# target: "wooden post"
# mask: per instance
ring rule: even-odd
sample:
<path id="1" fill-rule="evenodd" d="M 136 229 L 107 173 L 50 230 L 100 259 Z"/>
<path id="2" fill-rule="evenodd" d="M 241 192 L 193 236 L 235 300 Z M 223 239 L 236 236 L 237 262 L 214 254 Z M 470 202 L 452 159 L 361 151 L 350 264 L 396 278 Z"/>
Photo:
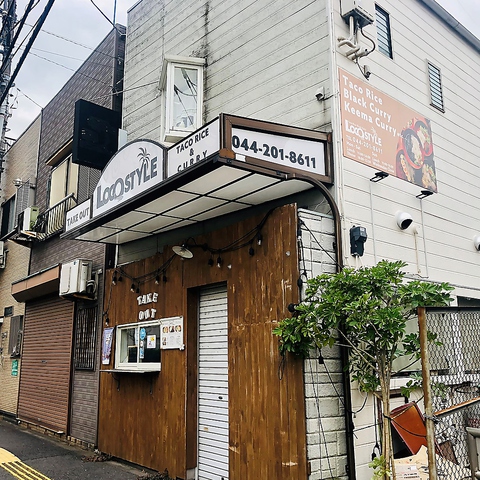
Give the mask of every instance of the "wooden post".
<path id="1" fill-rule="evenodd" d="M 422 370 L 422 375 L 424 396 L 425 410 L 425 417 L 428 453 L 428 460 L 429 480 L 437 480 L 435 449 L 435 440 L 433 416 L 430 377 L 430 370 L 428 354 L 428 341 L 427 336 L 426 313 L 425 307 L 419 307 L 417 311 L 418 315 L 419 333 Z"/>

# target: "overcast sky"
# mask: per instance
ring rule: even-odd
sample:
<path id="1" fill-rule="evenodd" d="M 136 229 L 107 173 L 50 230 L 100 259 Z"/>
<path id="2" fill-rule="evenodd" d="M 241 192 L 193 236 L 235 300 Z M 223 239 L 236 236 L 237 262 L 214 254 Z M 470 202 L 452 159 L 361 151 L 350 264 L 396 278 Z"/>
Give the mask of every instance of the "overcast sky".
<path id="1" fill-rule="evenodd" d="M 22 68 L 16 80 L 11 99 L 15 106 L 8 124 L 9 130 L 7 137 L 17 138 L 29 125 L 53 96 L 58 92 L 74 72 L 108 33 L 112 27 L 90 0 L 56 0 L 44 26 Z M 480 0 L 435 0 L 440 4 L 468 29 L 480 39 Z M 114 6 L 116 2 L 116 22 L 126 25 L 127 10 L 133 6 L 138 0 L 93 0 L 109 19 L 113 20 Z M 32 26 L 45 7 L 47 0 L 40 0 L 26 22 Z M 28 0 L 17 0 L 17 18 L 22 16 Z M 15 58 L 19 58 L 21 54 L 20 50 Z M 28 32 L 30 27 L 23 29 Z"/>

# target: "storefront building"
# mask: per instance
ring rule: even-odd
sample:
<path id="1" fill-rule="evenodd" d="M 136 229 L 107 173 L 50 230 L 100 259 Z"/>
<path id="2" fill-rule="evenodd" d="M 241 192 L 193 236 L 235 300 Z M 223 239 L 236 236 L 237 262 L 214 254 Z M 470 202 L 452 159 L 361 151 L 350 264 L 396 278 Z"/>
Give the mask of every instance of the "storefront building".
<path id="1" fill-rule="evenodd" d="M 92 447 L 97 443 L 98 385 L 99 380 L 97 352 L 99 348 L 101 314 L 103 302 L 103 276 L 109 256 L 103 245 L 72 243 L 58 238 L 65 226 L 65 213 L 90 195 L 93 187 L 100 175 L 99 170 L 76 162 L 72 152 L 75 103 L 80 97 L 118 112 L 121 108 L 121 97 L 114 93 L 121 88 L 123 72 L 124 35 L 120 26 L 108 35 L 60 91 L 43 110 L 41 119 L 35 201 L 36 208 L 22 213 L 30 219 L 29 225 L 17 229 L 11 239 L 23 245 L 23 250 L 30 252 L 29 274 L 17 277 L 11 286 L 11 293 L 16 300 L 25 304 L 22 358 L 22 370 L 20 375 L 17 417 L 20 424 L 47 431 Z M 116 86 L 113 95 L 111 86 Z"/>
<path id="2" fill-rule="evenodd" d="M 86 198 L 67 214 L 63 241 L 78 240 L 115 246 L 117 259 L 105 275 L 97 445 L 101 451 L 183 478 L 371 478 L 368 466 L 375 443 L 376 408 L 372 398 L 361 396 L 344 376 L 341 351 L 322 349 L 322 365 L 315 359 L 280 358 L 272 328 L 290 313 L 287 306 L 301 301 L 304 279 L 346 266 L 372 265 L 383 259 L 407 261 L 408 277 L 453 284 L 457 301 L 480 298 L 478 264 L 479 217 L 472 207 L 480 195 L 478 166 L 474 160 L 479 119 L 470 79 L 478 78 L 480 42 L 432 0 L 409 0 L 362 3 L 335 0 L 261 3 L 202 0 L 187 3 L 140 0 L 129 12 L 122 122 L 130 141 L 114 155 Z M 351 229 L 361 226 L 366 233 L 363 256 L 351 251 Z"/>

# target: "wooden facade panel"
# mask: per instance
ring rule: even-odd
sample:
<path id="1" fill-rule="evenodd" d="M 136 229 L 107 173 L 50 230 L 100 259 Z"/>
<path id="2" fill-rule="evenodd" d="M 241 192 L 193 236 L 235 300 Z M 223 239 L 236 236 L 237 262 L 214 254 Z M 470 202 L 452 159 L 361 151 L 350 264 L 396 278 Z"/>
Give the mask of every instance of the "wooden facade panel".
<path id="1" fill-rule="evenodd" d="M 24 340 L 22 354 L 24 367 L 21 372 L 18 409 L 18 415 L 20 419 L 33 422 L 60 431 L 67 432 L 68 420 L 70 385 L 70 364 L 72 344 L 73 318 L 73 303 L 55 296 L 43 300 L 27 303 L 26 308 Z"/>
<path id="2" fill-rule="evenodd" d="M 155 285 L 155 273 L 172 255 L 169 247 L 152 258 L 122 266 L 124 277 L 112 288 L 111 299 L 106 294 L 105 303 L 111 326 L 138 321 L 137 294 L 130 291 L 132 283 L 143 293 L 159 292 L 156 318 L 184 315 L 186 351 L 162 350 L 162 371 L 157 374 L 101 373 L 98 447 L 101 451 L 162 471 L 167 468 L 171 476 L 185 478 L 187 468 L 196 467 L 196 439 L 197 377 L 197 292 L 200 287 L 227 282 L 228 314 L 228 359 L 230 479 L 264 478 L 306 479 L 306 443 L 302 369 L 302 362 L 290 357 L 284 367 L 282 380 L 278 375 L 280 361 L 277 338 L 272 335 L 272 330 L 278 321 L 287 315 L 287 305 L 298 300 L 298 261 L 296 241 L 297 220 L 295 205 L 275 209 L 269 216 L 262 230 L 263 240 L 261 247 L 255 244 L 255 253 L 252 257 L 246 248 L 221 253 L 223 264 L 222 268 L 207 265 L 211 253 L 200 248 L 193 248 L 194 258 L 187 260 L 174 258 L 166 274 L 168 281 Z M 222 248 L 248 233 L 263 219 L 262 214 L 195 240 L 199 246 L 206 243 L 213 248 Z M 207 415 L 215 415 L 220 412 L 212 402 L 212 396 L 222 385 L 221 378 L 210 392 L 201 392 L 200 401 L 209 400 Z M 224 365 L 227 344 L 212 345 L 218 353 L 218 363 Z M 101 368 L 112 369 L 114 364 L 114 348 L 111 363 Z M 210 335 L 199 339 L 209 343 L 214 337 Z M 110 270 L 107 274 L 107 286 L 113 274 Z M 210 380 L 216 381 L 212 371 Z"/>

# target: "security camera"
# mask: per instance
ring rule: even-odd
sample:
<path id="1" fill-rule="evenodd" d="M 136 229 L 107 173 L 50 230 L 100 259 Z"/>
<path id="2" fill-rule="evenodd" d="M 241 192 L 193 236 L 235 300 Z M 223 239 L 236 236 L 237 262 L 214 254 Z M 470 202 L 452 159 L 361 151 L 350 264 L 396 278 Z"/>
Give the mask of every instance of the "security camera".
<path id="1" fill-rule="evenodd" d="M 368 80 L 372 73 L 372 72 L 369 66 L 368 65 L 364 65 L 363 69 L 364 77 Z"/>
<path id="2" fill-rule="evenodd" d="M 325 90 L 323 86 L 321 87 L 319 87 L 315 93 L 315 94 L 317 101 L 321 101 L 325 99 Z"/>
<path id="3" fill-rule="evenodd" d="M 397 212 L 395 217 L 396 219 L 397 226 L 402 230 L 406 229 L 412 224 L 413 220 L 412 216 L 408 213 L 404 212 Z"/>
<path id="4" fill-rule="evenodd" d="M 476 235 L 473 240 L 474 242 L 474 246 L 477 251 L 480 251 L 480 235 Z"/>

